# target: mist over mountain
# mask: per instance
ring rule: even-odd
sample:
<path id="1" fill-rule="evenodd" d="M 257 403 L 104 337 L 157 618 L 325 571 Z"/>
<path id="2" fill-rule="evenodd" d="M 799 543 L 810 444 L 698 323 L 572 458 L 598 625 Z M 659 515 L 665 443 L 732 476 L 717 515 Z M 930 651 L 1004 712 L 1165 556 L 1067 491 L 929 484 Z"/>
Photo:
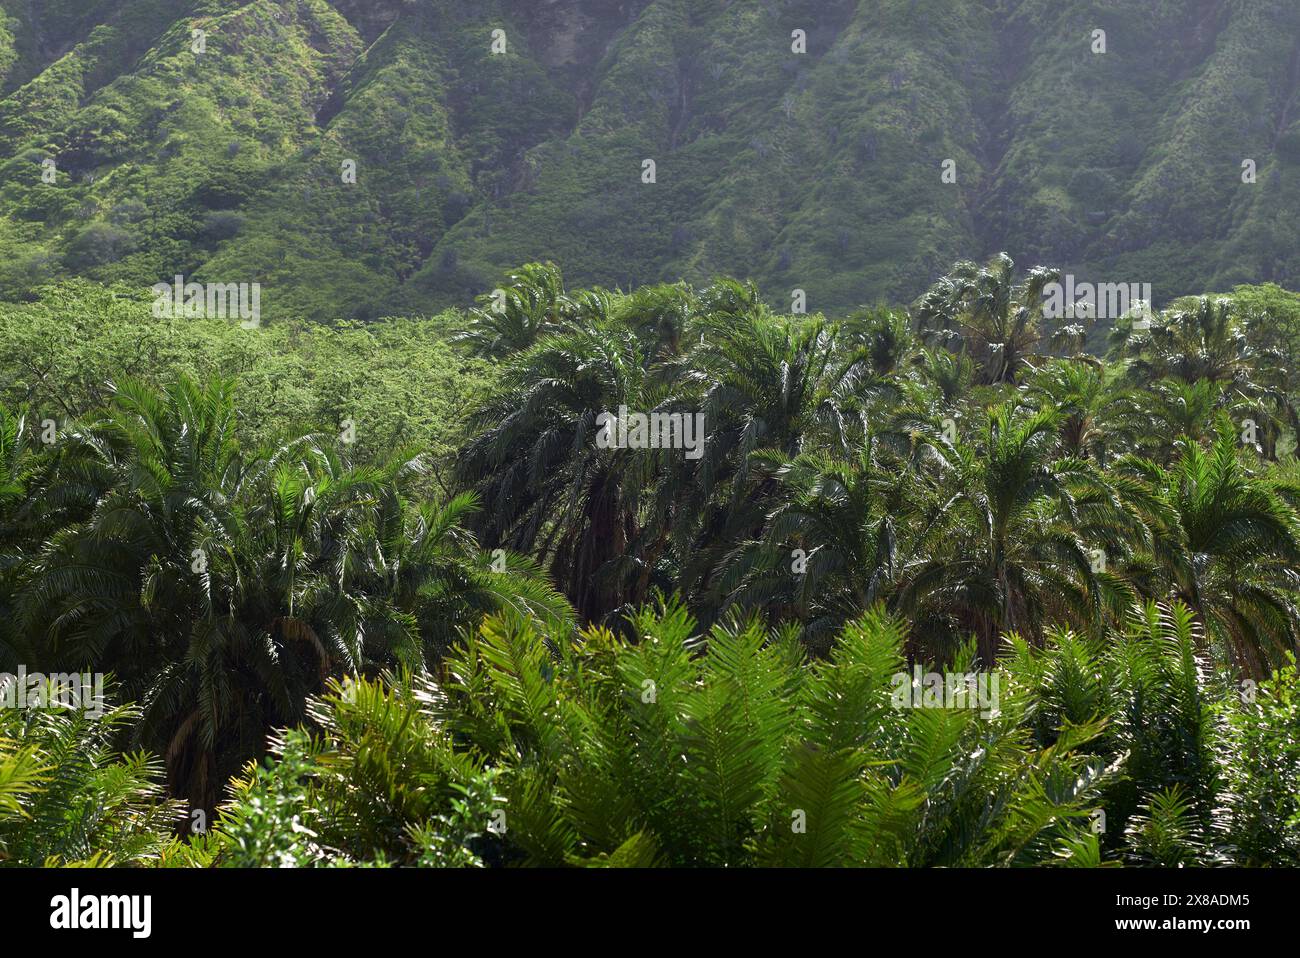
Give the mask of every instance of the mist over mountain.
<path id="1" fill-rule="evenodd" d="M 728 274 L 751 279 L 778 305 L 803 288 L 810 309 L 833 312 L 880 300 L 911 301 L 952 262 L 1008 250 L 1020 266 L 1051 264 L 1091 280 L 1151 283 L 1156 300 L 1262 280 L 1294 285 L 1300 266 L 1300 4 L 1284 0 L 303 0 L 0 0 L 0 298 L 21 299 L 38 283 L 70 276 L 148 286 L 181 275 L 208 282 L 261 282 L 264 311 L 365 318 L 466 304 L 523 261 L 554 260 L 573 284 L 619 287 Z"/>

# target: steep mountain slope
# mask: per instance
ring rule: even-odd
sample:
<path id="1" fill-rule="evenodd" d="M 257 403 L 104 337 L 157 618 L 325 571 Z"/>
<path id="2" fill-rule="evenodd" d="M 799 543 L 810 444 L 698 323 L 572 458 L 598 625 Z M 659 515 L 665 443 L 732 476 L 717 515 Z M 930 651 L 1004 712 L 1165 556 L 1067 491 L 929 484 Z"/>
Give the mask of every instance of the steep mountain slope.
<path id="1" fill-rule="evenodd" d="M 1300 7 L 1288 0 L 447 0 L 0 0 L 0 296 L 21 297 L 36 283 L 70 274 L 149 285 L 179 273 L 202 280 L 263 283 L 263 310 L 364 318 L 464 302 L 493 285 L 502 270 L 532 258 L 558 261 L 574 283 L 619 285 L 729 273 L 753 277 L 776 303 L 804 288 L 811 309 L 841 310 L 878 299 L 910 299 L 953 260 L 1008 249 L 1022 264 L 1053 263 L 1090 279 L 1151 283 L 1158 299 L 1255 280 L 1297 281 L 1300 264 Z M 1255 182 L 1242 182 L 1245 160 L 1254 164 Z"/>

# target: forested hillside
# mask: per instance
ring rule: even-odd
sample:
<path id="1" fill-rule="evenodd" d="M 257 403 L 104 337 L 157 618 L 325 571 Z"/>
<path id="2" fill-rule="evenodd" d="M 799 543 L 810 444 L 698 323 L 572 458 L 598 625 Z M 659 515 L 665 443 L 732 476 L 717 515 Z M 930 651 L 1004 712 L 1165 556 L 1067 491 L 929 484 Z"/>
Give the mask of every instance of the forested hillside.
<path id="1" fill-rule="evenodd" d="M 704 282 L 719 274 L 752 278 L 771 302 L 805 289 L 811 308 L 840 312 L 863 303 L 911 301 L 952 261 L 1008 250 L 1019 262 L 1047 262 L 1093 280 L 1152 283 L 1156 300 L 1249 282 L 1294 280 L 1300 272 L 1300 8 L 1288 0 L 754 0 L 42 0 L 0 0 L 0 295 L 19 298 L 44 279 L 71 275 L 148 286 L 180 274 L 211 282 L 261 282 L 267 314 L 365 318 L 463 304 L 522 261 L 556 260 L 575 283 L 626 288 L 659 280 Z M 655 161 L 655 183 L 643 182 L 643 161 Z M 355 162 L 355 183 L 344 182 L 343 162 Z"/>

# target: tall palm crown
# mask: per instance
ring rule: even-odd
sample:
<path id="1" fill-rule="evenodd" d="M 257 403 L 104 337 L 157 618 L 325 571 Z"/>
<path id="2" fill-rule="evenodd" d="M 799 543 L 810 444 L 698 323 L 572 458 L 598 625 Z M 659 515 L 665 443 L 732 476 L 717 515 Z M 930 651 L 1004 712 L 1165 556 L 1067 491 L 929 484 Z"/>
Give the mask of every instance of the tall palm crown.
<path id="1" fill-rule="evenodd" d="M 617 415 L 621 407 L 643 413 L 675 407 L 674 394 L 656 382 L 646 368 L 642 346 L 632 333 L 616 324 L 608 323 L 545 338 L 534 348 L 516 357 L 506 371 L 503 389 L 476 414 L 483 431 L 465 447 L 458 466 L 458 477 L 476 490 L 485 507 L 484 540 L 488 546 L 502 545 L 539 554 L 583 615 L 597 618 L 626 602 L 629 585 L 626 573 L 645 545 L 642 490 L 651 485 L 672 450 L 599 447 L 600 415 Z"/>
<path id="2" fill-rule="evenodd" d="M 1038 268 L 1031 270 L 1024 282 L 1016 285 L 1014 262 L 1003 252 L 984 267 L 968 262 L 959 263 L 926 293 L 917 306 L 917 317 L 923 336 L 930 340 L 944 333 L 957 333 L 964 348 L 980 365 L 982 381 L 986 383 L 1014 382 L 1039 340 L 1044 288 L 1058 277 L 1054 271 Z"/>
<path id="3" fill-rule="evenodd" d="M 1256 678 L 1297 650 L 1295 593 L 1300 584 L 1300 526 L 1295 507 L 1300 498 L 1300 487 L 1283 477 L 1272 478 L 1246 466 L 1232 426 L 1223 420 L 1209 450 L 1186 438 L 1179 445 L 1179 457 L 1167 468 L 1137 457 L 1127 457 L 1116 466 L 1139 480 L 1145 488 L 1134 491 L 1153 536 L 1154 556 L 1174 593 L 1202 618 L 1208 635 L 1237 667 Z"/>
<path id="4" fill-rule="evenodd" d="M 755 454 L 761 465 L 770 468 L 779 485 L 760 537 L 743 543 L 725 557 L 715 586 L 723 593 L 716 599 L 722 608 L 762 609 L 781 618 L 794 619 L 803 624 L 802 638 L 810 647 L 825 653 L 830 636 L 849 620 L 887 597 L 897 569 L 896 518 L 887 512 L 887 482 L 871 454 L 874 444 L 868 441 L 854 458 L 841 460 L 818 453 L 804 453 L 789 461 L 774 451 Z"/>
<path id="5" fill-rule="evenodd" d="M 1054 455 L 1060 416 L 1054 410 L 1023 414 L 1009 403 L 990 411 L 974 448 L 962 442 L 948 448 L 934 479 L 941 494 L 938 508 L 907 546 L 897 607 L 949 634 L 975 633 L 983 661 L 993 662 L 1000 633 L 1010 630 L 1037 641 L 1049 616 L 1085 625 L 1096 624 L 1106 604 L 1122 604 L 1127 595 L 1122 582 L 1097 561 L 1096 549 L 1113 548 L 1131 532 L 1118 499 L 1094 468 L 1082 460 Z"/>
<path id="6" fill-rule="evenodd" d="M 562 329 L 582 305 L 566 296 L 560 272 L 554 265 L 530 263 L 508 276 L 501 288 L 478 298 L 481 305 L 471 310 L 467 329 L 455 337 L 455 341 L 466 343 L 474 354 L 492 358 L 500 358 L 530 347 L 544 335 Z M 585 305 L 589 310 L 596 302 L 588 301 Z"/>

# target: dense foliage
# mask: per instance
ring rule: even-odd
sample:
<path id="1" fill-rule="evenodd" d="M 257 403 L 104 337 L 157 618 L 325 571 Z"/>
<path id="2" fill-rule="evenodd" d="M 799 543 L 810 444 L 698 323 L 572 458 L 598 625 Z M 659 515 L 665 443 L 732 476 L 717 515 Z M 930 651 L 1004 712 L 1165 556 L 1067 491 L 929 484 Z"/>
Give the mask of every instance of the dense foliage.
<path id="1" fill-rule="evenodd" d="M 1048 270 L 1019 280 L 1009 258 L 958 265 L 911 309 L 862 309 L 841 319 L 773 313 L 748 283 L 569 291 L 555 266 L 528 264 L 467 315 L 329 326 L 154 319 L 146 296 L 80 283 L 46 288 L 37 302 L 0 309 L 0 671 L 110 672 L 105 716 L 41 706 L 0 708 L 0 856 L 5 862 L 182 865 L 901 865 L 1300 864 L 1300 610 L 1300 471 L 1296 470 L 1295 295 L 1268 286 L 1179 301 L 1146 323 L 1120 319 L 1104 360 L 1081 351 L 1101 330 L 1043 323 L 1032 304 Z M 603 414 L 620 410 L 704 417 L 700 452 L 597 442 Z M 921 692 L 931 673 L 983 678 L 932 701 Z"/>

